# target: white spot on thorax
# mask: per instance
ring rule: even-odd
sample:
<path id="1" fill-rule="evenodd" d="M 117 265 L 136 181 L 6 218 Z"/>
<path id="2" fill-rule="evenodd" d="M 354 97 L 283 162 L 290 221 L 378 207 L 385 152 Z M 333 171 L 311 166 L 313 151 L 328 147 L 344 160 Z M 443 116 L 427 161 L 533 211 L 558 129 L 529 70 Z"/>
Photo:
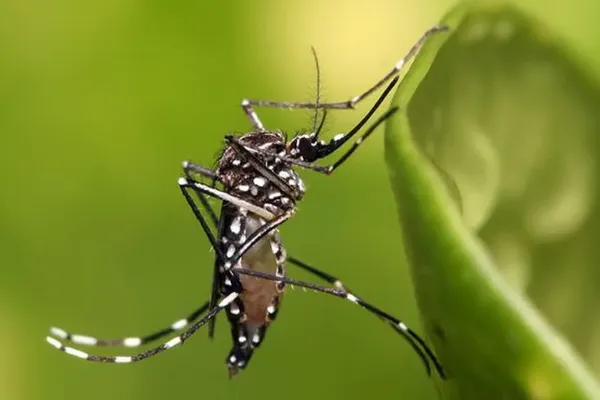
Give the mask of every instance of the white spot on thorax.
<path id="1" fill-rule="evenodd" d="M 232 243 L 228 248 L 226 253 L 226 257 L 229 258 L 231 258 L 235 253 L 235 247 Z"/>
<path id="2" fill-rule="evenodd" d="M 235 217 L 230 226 L 230 228 L 231 232 L 235 234 L 239 234 L 241 230 L 241 221 L 240 217 Z"/>
<path id="3" fill-rule="evenodd" d="M 256 177 L 253 179 L 253 183 L 258 186 L 260 187 L 264 187 L 266 185 L 267 181 L 265 178 L 261 177 Z"/>

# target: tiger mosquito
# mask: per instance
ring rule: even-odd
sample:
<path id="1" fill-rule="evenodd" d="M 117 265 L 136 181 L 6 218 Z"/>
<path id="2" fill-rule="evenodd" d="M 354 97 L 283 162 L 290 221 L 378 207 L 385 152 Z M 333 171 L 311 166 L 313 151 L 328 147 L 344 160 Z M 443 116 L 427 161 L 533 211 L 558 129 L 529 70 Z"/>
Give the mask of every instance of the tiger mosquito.
<path id="1" fill-rule="evenodd" d="M 305 191 L 304 183 L 293 168 L 295 166 L 329 175 L 345 162 L 371 133 L 398 110 L 392 108 L 374 121 L 345 153 L 332 164 L 325 166 L 315 165 L 316 161 L 336 152 L 341 146 L 357 134 L 368 122 L 399 80 L 398 74 L 406 63 L 411 60 L 429 36 L 448 29 L 443 26 L 434 26 L 425 32 L 403 58 L 399 60 L 389 72 L 367 90 L 347 101 L 324 103 L 304 103 L 255 100 L 243 100 L 241 105 L 254 130 L 241 136 L 225 135 L 226 144 L 215 170 L 185 161 L 183 165 L 184 177 L 179 178 L 178 183 L 182 193 L 216 253 L 210 300 L 187 316 L 174 322 L 168 327 L 145 336 L 114 339 L 101 339 L 86 335 L 72 334 L 60 328 L 52 327 L 46 341 L 54 347 L 70 355 L 90 361 L 113 363 L 131 363 L 143 360 L 182 344 L 205 324 L 209 324 L 209 336 L 213 337 L 216 315 L 225 308 L 231 328 L 233 347 L 226 360 L 230 378 L 246 367 L 254 351 L 261 345 L 270 323 L 276 319 L 286 284 L 305 288 L 342 298 L 360 306 L 387 323 L 409 343 L 424 363 L 427 373 L 431 373 L 430 361 L 440 376 L 446 378 L 441 364 L 422 338 L 398 319 L 362 299 L 349 290 L 338 278 L 286 254 L 277 228 L 295 214 L 297 202 L 301 200 Z M 253 107 L 315 109 L 313 131 L 295 136 L 289 142 L 282 132 L 266 130 Z M 387 83 L 387 85 L 373 106 L 350 131 L 336 135 L 327 143 L 318 138 L 329 109 L 350 109 Z M 60 340 L 78 345 L 105 347 L 117 346 L 134 348 L 151 343 L 183 330 L 183 332 L 158 346 L 131 356 L 107 356 L 90 354 L 64 344 Z M 286 261 L 332 285 L 324 286 L 288 278 L 286 272 Z M 208 197 L 216 198 L 222 202 L 220 216 L 211 207 Z M 210 186 L 195 179 L 195 175 L 211 180 Z M 190 193 L 194 193 L 205 212 L 199 208 Z M 317 127 L 319 109 L 323 109 L 323 115 Z M 212 232 L 211 223 L 217 228 L 217 235 Z M 317 71 L 319 77 L 319 66 L 315 55 Z"/>

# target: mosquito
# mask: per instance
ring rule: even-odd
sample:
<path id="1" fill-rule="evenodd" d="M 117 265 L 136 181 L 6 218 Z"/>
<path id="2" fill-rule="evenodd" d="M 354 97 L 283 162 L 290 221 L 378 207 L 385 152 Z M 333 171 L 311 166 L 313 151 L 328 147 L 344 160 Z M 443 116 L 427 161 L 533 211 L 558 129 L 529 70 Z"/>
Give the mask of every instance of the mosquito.
<path id="1" fill-rule="evenodd" d="M 252 131 L 238 136 L 226 135 L 224 148 L 214 170 L 188 161 L 183 163 L 184 176 L 178 179 L 179 187 L 215 252 L 215 257 L 211 295 L 208 301 L 187 316 L 154 333 L 144 336 L 115 339 L 99 339 L 88 335 L 72 334 L 54 326 L 46 340 L 55 348 L 73 356 L 90 361 L 113 363 L 133 363 L 149 358 L 182 344 L 206 324 L 212 339 L 216 317 L 224 309 L 229 320 L 233 346 L 226 360 L 230 378 L 247 366 L 254 352 L 264 340 L 268 327 L 277 317 L 286 285 L 292 285 L 339 297 L 359 306 L 386 322 L 413 347 L 430 375 L 432 363 L 440 377 L 445 378 L 441 364 L 422 338 L 400 320 L 353 293 L 338 278 L 287 254 L 279 235 L 279 226 L 293 216 L 305 192 L 304 183 L 293 167 L 304 168 L 329 175 L 342 165 L 377 128 L 398 110 L 394 107 L 365 127 L 399 80 L 398 74 L 405 64 L 412 59 L 427 38 L 436 33 L 448 30 L 443 26 L 435 26 L 426 31 L 395 66 L 369 89 L 345 102 L 319 102 L 319 64 L 313 49 L 317 70 L 317 97 L 314 103 L 243 100 L 241 106 L 252 126 Z M 315 115 L 312 131 L 297 135 L 288 141 L 283 132 L 266 130 L 254 107 L 314 109 Z M 328 142 L 318 139 L 329 110 L 350 109 L 386 84 L 385 88 L 371 108 L 355 126 L 346 133 L 337 134 Z M 112 356 L 96 355 L 65 345 L 62 341 L 89 346 L 118 346 L 134 348 L 154 342 L 177 332 L 181 332 L 157 347 L 130 356 Z M 295 280 L 287 276 L 286 262 L 323 280 L 328 286 Z M 331 165 L 323 166 L 314 163 L 336 152 L 349 140 L 364 129 L 363 134 Z M 222 203 L 219 215 L 211 206 L 208 198 L 216 198 Z M 319 110 L 324 110 L 319 123 Z"/>

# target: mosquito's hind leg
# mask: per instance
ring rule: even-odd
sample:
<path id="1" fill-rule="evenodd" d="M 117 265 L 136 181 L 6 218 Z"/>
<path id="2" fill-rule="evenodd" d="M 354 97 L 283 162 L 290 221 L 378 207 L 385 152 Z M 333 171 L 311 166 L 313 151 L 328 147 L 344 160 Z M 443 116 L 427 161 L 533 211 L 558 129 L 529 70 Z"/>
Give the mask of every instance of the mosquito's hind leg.
<path id="1" fill-rule="evenodd" d="M 208 302 L 207 302 L 184 318 L 177 320 L 168 327 L 144 336 L 136 336 L 113 339 L 106 339 L 98 338 L 86 335 L 74 334 L 68 332 L 60 328 L 54 327 L 50 328 L 50 333 L 55 337 L 64 341 L 80 345 L 99 347 L 124 347 L 133 348 L 142 346 L 153 342 L 185 328 L 195 321 L 198 317 L 208 309 Z"/>
<path id="2" fill-rule="evenodd" d="M 201 327 L 214 317 L 224 308 L 233 302 L 240 294 L 236 292 L 233 292 L 224 298 L 212 309 L 203 317 L 192 325 L 184 332 L 159 346 L 131 356 L 109 356 L 89 354 L 73 347 L 66 346 L 54 337 L 46 337 L 46 341 L 51 345 L 57 349 L 75 357 L 95 362 L 116 363 L 129 363 L 138 362 L 156 355 L 164 351 L 181 344 L 195 333 Z"/>
<path id="3" fill-rule="evenodd" d="M 433 352 L 419 335 L 398 319 L 347 291 L 342 289 L 327 287 L 311 283 L 274 275 L 253 270 L 240 268 L 232 270 L 236 274 L 252 276 L 277 282 L 282 282 L 293 286 L 297 286 L 328 294 L 345 299 L 357 305 L 393 325 L 395 330 L 409 343 L 422 360 L 428 373 L 431 374 L 431 368 L 429 362 L 431 360 L 440 376 L 445 379 L 445 374 L 441 364 Z"/>

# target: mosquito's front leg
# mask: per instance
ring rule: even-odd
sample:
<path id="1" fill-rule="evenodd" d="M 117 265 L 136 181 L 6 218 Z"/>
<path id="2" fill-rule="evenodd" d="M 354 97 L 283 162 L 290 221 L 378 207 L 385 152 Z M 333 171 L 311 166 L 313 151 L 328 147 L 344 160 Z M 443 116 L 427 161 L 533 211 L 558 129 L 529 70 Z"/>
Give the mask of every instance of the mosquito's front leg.
<path id="1" fill-rule="evenodd" d="M 255 111 L 252 105 L 258 105 L 253 100 L 244 99 L 241 104 L 242 108 L 249 119 L 255 132 L 264 132 L 265 130 L 263 125 Z"/>
<path id="2" fill-rule="evenodd" d="M 242 106 L 255 128 L 260 131 L 264 130 L 261 123 L 253 109 L 253 106 L 264 107 L 280 108 L 284 109 L 289 108 L 297 108 L 312 109 L 316 108 L 327 109 L 352 109 L 361 101 L 380 88 L 396 75 L 416 54 L 426 40 L 435 33 L 449 30 L 447 26 L 434 26 L 426 31 L 400 60 L 396 62 L 393 68 L 380 79 L 376 83 L 360 94 L 345 101 L 325 103 L 314 103 L 292 102 L 261 100 L 249 100 L 247 99 L 242 102 Z"/>

